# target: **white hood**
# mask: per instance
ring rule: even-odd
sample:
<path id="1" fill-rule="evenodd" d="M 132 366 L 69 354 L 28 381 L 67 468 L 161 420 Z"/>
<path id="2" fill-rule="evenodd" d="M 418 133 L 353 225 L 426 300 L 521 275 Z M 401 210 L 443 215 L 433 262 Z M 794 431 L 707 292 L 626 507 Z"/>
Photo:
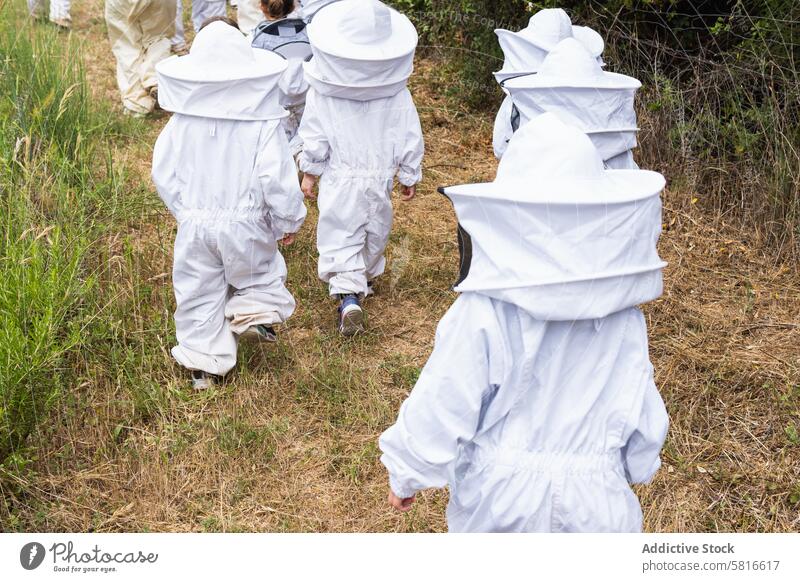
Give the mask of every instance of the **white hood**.
<path id="1" fill-rule="evenodd" d="M 413 60 L 418 38 L 415 28 L 408 18 L 377 0 L 340 0 L 321 11 L 307 27 L 314 57 L 304 65 L 308 81 L 320 94 L 362 100 L 367 100 L 392 96 L 404 88 L 413 70 Z"/>
<path id="2" fill-rule="evenodd" d="M 546 58 L 538 74 L 516 77 L 505 82 L 504 86 L 520 114 L 520 127 L 542 114 L 549 112 L 558 116 L 561 121 L 577 128 L 586 133 L 599 151 L 604 162 L 637 147 L 637 119 L 634 105 L 635 95 L 641 84 L 638 80 L 624 75 L 605 72 L 580 43 L 573 39 L 562 40 Z"/>
<path id="3" fill-rule="evenodd" d="M 301 17 L 307 22 L 310 22 L 319 10 L 332 3 L 339 1 L 340 0 L 299 0 Z"/>
<path id="4" fill-rule="evenodd" d="M 662 292 L 662 269 L 666 264 L 659 258 L 656 246 L 661 232 L 661 204 L 659 195 L 664 186 L 663 175 L 643 170 L 604 170 L 601 157 L 585 134 L 545 113 L 519 130 L 511 141 L 494 182 L 450 187 L 441 190 L 453 203 L 459 221 L 462 258 L 460 278 L 454 290 L 461 292 L 475 292 L 516 304 L 541 320 L 595 319 L 657 298 Z"/>
<path id="5" fill-rule="evenodd" d="M 574 38 L 602 65 L 601 55 L 604 49 L 604 42 L 601 36 L 591 28 L 572 25 L 568 15 L 561 9 L 544 9 L 531 16 L 527 27 L 517 32 L 500 29 L 495 30 L 499 42 L 505 58 L 503 69 L 494 74 L 498 84 L 519 75 L 530 74 L 538 72 L 546 56 L 565 38 Z"/>
<path id="6" fill-rule="evenodd" d="M 269 120 L 285 117 L 286 113 L 279 103 L 280 95 L 278 84 L 287 65 L 287 61 L 273 52 L 252 48 L 246 38 L 237 30 L 222 22 L 213 22 L 198 33 L 188 55 L 171 57 L 157 64 L 156 68 L 159 90 L 159 103 L 164 110 L 188 115 L 219 119 L 244 120 Z"/>

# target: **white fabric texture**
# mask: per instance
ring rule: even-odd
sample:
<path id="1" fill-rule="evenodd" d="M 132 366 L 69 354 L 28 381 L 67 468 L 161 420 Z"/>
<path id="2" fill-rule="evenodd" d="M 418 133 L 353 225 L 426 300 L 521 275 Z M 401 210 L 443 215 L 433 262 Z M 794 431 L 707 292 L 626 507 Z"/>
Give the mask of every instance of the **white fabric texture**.
<path id="1" fill-rule="evenodd" d="M 194 31 L 198 32 L 206 20 L 213 17 L 227 15 L 226 4 L 226 0 L 192 0 L 192 22 Z M 185 44 L 185 30 L 183 22 L 183 4 L 182 0 L 177 0 L 177 9 L 175 25 L 175 33 L 171 40 L 172 46 L 179 47 Z"/>
<path id="2" fill-rule="evenodd" d="M 627 483 L 647 483 L 660 466 L 659 456 L 669 420 L 655 385 L 648 356 L 645 321 L 637 308 L 628 308 L 601 320 L 543 322 L 510 302 L 493 300 L 475 292 L 461 295 L 439 324 L 434 351 L 408 399 L 403 403 L 397 422 L 380 437 L 381 460 L 388 469 L 392 491 L 403 499 L 424 488 L 450 486 L 450 502 L 446 513 L 450 532 L 640 532 L 642 520 L 639 502 Z"/>
<path id="3" fill-rule="evenodd" d="M 280 105 L 286 109 L 288 113 L 287 117 L 283 120 L 283 126 L 290 144 L 290 148 L 293 156 L 297 155 L 303 146 L 298 133 L 299 128 L 305 106 L 305 100 L 309 85 L 304 75 L 303 64 L 307 55 L 302 49 L 295 51 L 298 56 L 291 56 L 293 51 L 282 51 L 275 49 L 287 59 L 287 68 L 282 75 L 280 81 Z M 307 35 L 304 29 L 301 34 L 293 33 L 293 28 L 289 27 L 287 35 L 280 35 L 294 46 L 307 48 L 310 52 L 310 46 L 307 42 Z M 259 48 L 266 48 L 275 44 L 267 38 L 265 33 L 252 38 L 252 46 Z M 299 19 L 301 15 L 299 11 L 295 11 L 286 16 L 286 20 Z"/>
<path id="4" fill-rule="evenodd" d="M 416 30 L 408 18 L 377 0 L 340 0 L 319 13 L 307 27 L 314 58 L 303 66 L 309 83 L 319 94 L 358 100 L 369 100 L 393 96 L 404 89 L 413 70 L 414 54 L 418 40 Z"/>
<path id="5" fill-rule="evenodd" d="M 171 44 L 173 48 L 185 48 L 186 43 L 185 34 L 185 29 L 183 21 L 183 5 L 182 0 L 176 0 L 176 7 L 175 30 L 174 34 L 170 40 Z"/>
<path id="6" fill-rule="evenodd" d="M 198 34 L 187 56 L 174 56 L 161 62 L 157 67 L 159 82 L 159 102 L 164 109 L 183 114 L 234 120 L 266 120 L 286 117 L 286 111 L 281 107 L 279 85 L 282 76 L 287 67 L 286 60 L 270 51 L 252 48 L 247 40 L 239 31 L 221 21 L 211 24 Z"/>
<path id="7" fill-rule="evenodd" d="M 527 27 L 515 32 L 502 29 L 494 30 L 504 55 L 504 64 L 502 69 L 494 74 L 499 84 L 516 75 L 536 73 L 547 55 L 564 39 L 573 38 L 582 44 L 591 55 L 601 63 L 604 44 L 602 37 L 596 32 L 586 27 L 573 26 L 566 12 L 561 9 L 545 9 L 537 12 L 530 19 Z"/>
<path id="8" fill-rule="evenodd" d="M 656 298 L 661 292 L 661 262 L 656 250 L 661 221 L 659 193 L 665 183 L 660 175 L 639 170 L 604 170 L 600 156 L 585 134 L 546 113 L 522 128 L 513 139 L 493 182 L 444 189 L 452 201 L 466 242 L 458 298 L 439 325 L 434 350 L 409 398 L 403 403 L 396 423 L 381 436 L 380 445 L 393 492 L 404 499 L 424 488 L 450 486 L 449 529 L 454 532 L 633 532 L 641 530 L 641 509 L 628 483 L 648 482 L 660 465 L 659 457 L 669 419 L 654 383 L 644 319 L 636 304 Z"/>
<path id="9" fill-rule="evenodd" d="M 57 21 L 71 23 L 71 17 L 70 12 L 71 4 L 71 0 L 49 0 L 49 20 L 55 22 Z M 41 15 L 47 0 L 27 0 L 28 9 L 31 15 L 37 17 Z"/>
<path id="10" fill-rule="evenodd" d="M 512 103 L 504 84 L 509 80 L 522 75 L 530 75 L 538 72 L 549 53 L 564 39 L 573 38 L 582 44 L 598 64 L 602 64 L 603 41 L 599 34 L 589 28 L 571 25 L 568 15 L 562 9 L 547 9 L 539 11 L 530 18 L 528 26 L 517 32 L 500 29 L 495 31 L 504 56 L 503 68 L 494 75 L 506 95 L 496 118 L 494 127 L 493 146 L 496 158 L 501 158 L 513 133 L 511 121 Z"/>
<path id="11" fill-rule="evenodd" d="M 328 283 L 331 295 L 352 293 L 366 295 L 369 291 L 367 282 L 383 273 L 385 266 L 384 252 L 392 226 L 391 194 L 395 175 L 403 185 L 411 186 L 421 181 L 424 144 L 419 118 L 410 93 L 405 89 L 391 97 L 366 101 L 358 101 L 320 95 L 312 88 L 308 93 L 306 107 L 299 132 L 303 145 L 298 162 L 303 172 L 321 177 L 319 188 L 319 218 L 317 236 L 320 278 Z"/>
<path id="12" fill-rule="evenodd" d="M 149 91 L 157 85 L 155 68 L 157 63 L 169 57 L 171 53 L 171 38 L 174 32 L 176 5 L 174 0 L 107 0 L 105 6 L 105 16 L 110 42 L 117 64 L 116 75 L 123 105 L 129 111 L 140 114 L 150 113 L 155 106 L 155 101 Z"/>
<path id="13" fill-rule="evenodd" d="M 319 10 L 332 3 L 339 1 L 340 0 L 299 0 L 301 16 L 307 22 L 311 21 Z"/>
<path id="14" fill-rule="evenodd" d="M 237 11 L 237 22 L 241 31 L 247 35 L 251 35 L 257 26 L 264 18 L 263 12 L 260 7 L 260 0 L 238 0 Z"/>
<path id="15" fill-rule="evenodd" d="M 537 74 L 517 77 L 504 82 L 504 87 L 520 116 L 519 122 L 521 126 L 542 113 L 549 112 L 557 115 L 562 121 L 586 132 L 605 160 L 615 160 L 610 164 L 616 169 L 636 169 L 632 155 L 624 155 L 637 146 L 637 119 L 634 103 L 636 91 L 641 85 L 638 80 L 622 75 L 604 72 L 600 66 L 579 43 L 571 38 L 563 41 L 548 55 Z"/>
<path id="16" fill-rule="evenodd" d="M 282 323 L 292 314 L 296 303 L 285 286 L 286 268 L 275 241 L 299 230 L 307 214 L 295 166 L 278 116 L 242 120 L 240 115 L 230 118 L 232 101 L 238 111 L 254 112 L 265 98 L 252 87 L 270 90 L 270 101 L 277 103 L 277 81 L 286 64 L 268 67 L 270 59 L 283 59 L 265 51 L 268 61 L 257 59 L 244 36 L 227 24 L 213 23 L 199 32 L 192 48 L 195 52 L 168 67 L 174 76 L 162 75 L 160 91 L 167 95 L 181 94 L 172 87 L 192 82 L 193 90 L 159 136 L 153 155 L 153 179 L 160 196 L 179 223 L 175 244 L 173 279 L 177 306 L 175 317 L 178 345 L 171 351 L 178 362 L 187 368 L 224 376 L 236 363 L 236 336 L 254 325 Z M 206 47 L 232 62 L 230 67 L 211 59 L 207 81 L 185 81 L 197 71 L 190 57 L 203 55 Z M 229 70 L 229 80 L 221 80 L 213 65 Z M 237 70 L 245 59 L 256 72 Z M 247 106 L 246 98 L 255 100 L 254 106 Z M 218 115 L 213 116 L 216 103 Z"/>
<path id="17" fill-rule="evenodd" d="M 295 166 L 279 121 L 243 121 L 211 119 L 175 114 L 158 139 L 154 152 L 153 178 L 160 195 L 179 223 L 175 244 L 173 276 L 177 307 L 175 317 L 178 344 L 171 353 L 185 368 L 225 375 L 236 363 L 236 335 L 257 324 L 270 325 L 287 321 L 296 304 L 285 286 L 286 268 L 275 241 L 300 229 L 306 214 Z"/>
<path id="18" fill-rule="evenodd" d="M 661 191 L 666 183 L 659 173 L 641 170 L 606 170 L 597 149 L 583 132 L 560 121 L 556 115 L 547 112 L 519 129 L 499 165 L 496 180 L 491 183 L 454 186 L 443 189 L 454 205 L 461 226 L 469 235 L 472 254 L 469 271 L 463 273 L 455 291 L 475 291 L 524 306 L 535 318 L 546 320 L 598 319 L 619 310 L 655 299 L 662 293 L 662 270 L 665 265 L 655 249 L 661 232 Z"/>
<path id="19" fill-rule="evenodd" d="M 198 32 L 207 19 L 214 17 L 227 15 L 226 4 L 226 0 L 192 0 L 192 22 L 195 32 Z"/>
<path id="20" fill-rule="evenodd" d="M 514 104 L 510 96 L 506 94 L 496 115 L 493 130 L 493 150 L 496 158 L 501 159 L 507 148 L 509 142 L 513 135 L 514 131 L 512 120 L 514 112 Z"/>

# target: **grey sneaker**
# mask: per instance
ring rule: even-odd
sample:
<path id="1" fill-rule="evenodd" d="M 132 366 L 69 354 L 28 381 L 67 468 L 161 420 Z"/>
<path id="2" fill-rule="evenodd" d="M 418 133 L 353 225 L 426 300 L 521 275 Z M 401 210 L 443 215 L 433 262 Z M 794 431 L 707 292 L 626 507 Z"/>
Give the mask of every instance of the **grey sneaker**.
<path id="1" fill-rule="evenodd" d="M 248 341 L 254 341 L 260 343 L 264 342 L 269 343 L 273 343 L 277 341 L 277 334 L 272 327 L 264 325 L 255 325 L 257 326 L 252 326 L 240 335 L 240 339 Z"/>
<path id="2" fill-rule="evenodd" d="M 219 381 L 220 377 L 200 370 L 191 370 L 192 378 L 192 384 L 194 389 L 200 391 L 210 389 Z"/>

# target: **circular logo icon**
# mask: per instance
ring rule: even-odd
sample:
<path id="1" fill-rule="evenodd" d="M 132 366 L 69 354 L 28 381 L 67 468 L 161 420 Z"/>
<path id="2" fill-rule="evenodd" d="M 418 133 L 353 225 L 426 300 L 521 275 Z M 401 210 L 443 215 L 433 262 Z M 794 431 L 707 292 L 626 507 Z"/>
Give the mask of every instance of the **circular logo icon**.
<path id="1" fill-rule="evenodd" d="M 45 557 L 45 549 L 43 545 L 37 542 L 30 542 L 23 546 L 20 552 L 20 562 L 23 568 L 27 570 L 33 570 L 40 566 Z"/>

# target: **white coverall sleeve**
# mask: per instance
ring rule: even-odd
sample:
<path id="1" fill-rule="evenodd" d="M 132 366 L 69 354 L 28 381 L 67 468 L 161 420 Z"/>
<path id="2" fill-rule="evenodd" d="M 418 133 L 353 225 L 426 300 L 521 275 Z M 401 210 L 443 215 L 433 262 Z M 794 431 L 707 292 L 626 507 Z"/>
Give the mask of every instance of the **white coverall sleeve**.
<path id="1" fill-rule="evenodd" d="M 299 185 L 297 172 L 284 131 L 277 124 L 257 158 L 257 170 L 262 192 L 268 212 L 274 236 L 278 240 L 289 234 L 298 232 L 303 224 L 307 211 L 304 202 L 304 197 Z"/>
<path id="2" fill-rule="evenodd" d="M 290 60 L 286 70 L 282 75 L 279 82 L 279 87 L 284 94 L 290 97 L 294 97 L 302 95 L 308 91 L 309 86 L 304 75 L 304 70 L 302 66 L 302 61 L 296 60 Z"/>
<path id="3" fill-rule="evenodd" d="M 408 111 L 405 138 L 403 146 L 403 154 L 401 158 L 397 177 L 400 183 L 406 186 L 412 186 L 422 181 L 422 161 L 424 154 L 424 142 L 420 120 L 416 108 L 412 105 Z"/>
<path id="4" fill-rule="evenodd" d="M 181 201 L 180 196 L 182 184 L 175 170 L 178 166 L 179 146 L 175 137 L 175 118 L 173 117 L 164 128 L 158 138 L 154 147 L 152 165 L 152 178 L 160 197 L 173 215 L 177 217 L 181 207 Z"/>
<path id="5" fill-rule="evenodd" d="M 422 489 L 447 485 L 462 443 L 473 438 L 478 429 L 485 399 L 494 392 L 499 382 L 494 371 L 502 369 L 502 358 L 491 353 L 503 344 L 499 335 L 492 331 L 492 324 L 485 325 L 487 311 L 479 309 L 490 299 L 461 296 L 440 322 L 437 330 L 434 350 L 410 395 L 402 405 L 396 423 L 382 434 L 379 441 L 382 454 L 381 461 L 388 470 L 391 490 L 399 497 L 407 499 Z"/>
<path id="6" fill-rule="evenodd" d="M 647 385 L 638 419 L 633 431 L 622 451 L 625 470 L 628 481 L 633 484 L 649 482 L 661 466 L 660 453 L 666 438 L 669 422 L 669 418 L 662 399 L 654 383 L 651 372 L 647 379 Z"/>
<path id="7" fill-rule="evenodd" d="M 496 116 L 493 133 L 493 148 L 496 159 L 501 159 L 507 149 L 509 141 L 513 135 L 513 130 L 511 121 L 513 109 L 513 102 L 510 96 L 507 95 L 501 105 Z"/>
<path id="8" fill-rule="evenodd" d="M 330 146 L 328 138 L 324 131 L 315 91 L 311 89 L 308 93 L 302 120 L 298 131 L 303 147 L 298 159 L 299 167 L 302 172 L 316 176 L 322 175 L 327 167 L 330 154 Z"/>

